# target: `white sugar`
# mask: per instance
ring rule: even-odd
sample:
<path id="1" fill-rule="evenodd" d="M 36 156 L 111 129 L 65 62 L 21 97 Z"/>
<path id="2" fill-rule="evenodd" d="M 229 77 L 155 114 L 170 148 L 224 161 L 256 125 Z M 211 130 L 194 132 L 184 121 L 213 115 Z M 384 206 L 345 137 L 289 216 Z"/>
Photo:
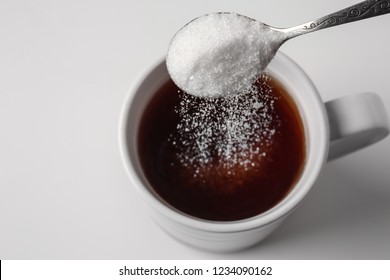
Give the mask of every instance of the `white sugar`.
<path id="1" fill-rule="evenodd" d="M 192 21 L 177 32 L 171 42 L 166 60 L 168 70 L 173 81 L 184 91 L 196 96 L 209 97 L 228 96 L 248 91 L 252 85 L 273 57 L 277 49 L 277 45 L 280 40 L 281 33 L 276 33 L 261 23 L 247 17 L 231 13 L 218 13 L 202 16 Z"/>
<path id="2" fill-rule="evenodd" d="M 233 176 L 239 171 L 240 173 L 260 168 L 263 160 L 271 150 L 272 142 L 277 130 L 279 123 L 274 113 L 274 107 L 275 97 L 272 93 L 272 89 L 267 83 L 270 78 L 264 74 L 260 81 L 262 89 L 259 93 L 259 87 L 253 85 L 246 95 L 238 95 L 213 99 L 197 98 L 182 92 L 180 104 L 175 110 L 180 117 L 180 121 L 176 128 L 177 133 L 170 135 L 169 142 L 176 147 L 177 155 L 180 165 L 192 170 L 194 177 L 200 177 L 213 172 L 222 172 L 227 176 Z"/>
<path id="3" fill-rule="evenodd" d="M 275 32 L 263 24 L 247 17 L 231 13 L 217 13 L 199 17 L 182 28 L 173 38 L 166 59 L 168 71 L 173 81 L 182 89 L 180 105 L 176 109 L 180 119 L 175 132 L 168 139 L 177 152 L 175 161 L 170 164 L 186 168 L 195 177 L 201 179 L 218 172 L 224 176 L 235 176 L 239 173 L 247 175 L 254 170 L 259 170 L 266 160 L 273 152 L 271 147 L 280 122 L 275 115 L 274 108 L 275 97 L 268 83 L 270 78 L 265 74 L 260 75 L 273 57 L 282 39 L 280 32 Z"/>

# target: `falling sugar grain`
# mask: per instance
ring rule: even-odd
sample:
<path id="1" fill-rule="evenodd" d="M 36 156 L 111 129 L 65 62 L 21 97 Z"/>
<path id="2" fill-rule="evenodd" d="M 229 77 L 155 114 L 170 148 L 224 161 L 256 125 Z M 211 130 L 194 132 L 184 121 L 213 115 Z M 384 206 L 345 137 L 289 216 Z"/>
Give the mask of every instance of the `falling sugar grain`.
<path id="1" fill-rule="evenodd" d="M 188 173 L 193 174 L 194 180 L 207 181 L 211 175 L 218 179 L 222 176 L 226 179 L 233 178 L 241 173 L 250 173 L 254 170 L 260 170 L 262 164 L 266 159 L 267 153 L 271 153 L 270 147 L 279 124 L 277 117 L 274 113 L 275 96 L 271 94 L 272 89 L 267 83 L 269 77 L 264 73 L 259 81 L 260 85 L 252 85 L 245 95 L 237 95 L 214 99 L 198 98 L 184 93 L 180 94 L 180 102 L 175 111 L 179 116 L 179 121 L 176 128 L 176 132 L 170 135 L 169 142 L 177 148 L 177 159 L 171 165 L 181 165 L 175 167 L 186 169 Z M 227 191 L 231 186 L 226 184 L 223 191 Z M 261 94 L 258 93 L 261 87 Z"/>

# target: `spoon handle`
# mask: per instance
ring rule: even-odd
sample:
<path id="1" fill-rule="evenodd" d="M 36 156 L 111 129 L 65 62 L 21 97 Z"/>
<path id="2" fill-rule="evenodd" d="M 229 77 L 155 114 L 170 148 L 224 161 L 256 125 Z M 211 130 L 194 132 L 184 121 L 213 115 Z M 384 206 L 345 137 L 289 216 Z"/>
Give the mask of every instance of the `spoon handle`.
<path id="1" fill-rule="evenodd" d="M 331 27 L 343 24 L 373 17 L 385 14 L 390 13 L 390 0 L 368 0 L 356 4 L 331 14 L 298 26 L 290 28 L 283 29 L 279 29 L 279 31 L 283 31 L 287 35 L 288 39 L 301 35 L 312 32 Z"/>

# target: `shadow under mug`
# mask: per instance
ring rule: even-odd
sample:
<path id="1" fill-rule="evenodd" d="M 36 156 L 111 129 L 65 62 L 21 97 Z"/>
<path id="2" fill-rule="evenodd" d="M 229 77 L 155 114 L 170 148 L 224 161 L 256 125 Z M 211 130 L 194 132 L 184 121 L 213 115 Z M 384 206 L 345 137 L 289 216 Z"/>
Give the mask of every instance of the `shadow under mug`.
<path id="1" fill-rule="evenodd" d="M 315 183 L 327 161 L 347 154 L 360 149 L 378 141 L 387 136 L 389 132 L 389 124 L 385 109 L 379 97 L 372 93 L 365 93 L 348 96 L 324 103 L 310 79 L 296 63 L 283 53 L 279 52 L 266 70 L 282 84 L 295 102 L 298 108 L 304 124 L 306 147 L 306 160 L 304 169 L 300 178 L 287 196 L 275 206 L 262 214 L 243 220 L 224 222 L 209 221 L 190 216 L 177 210 L 162 200 L 149 184 L 143 173 L 140 163 L 137 145 L 137 134 L 143 112 L 149 101 L 161 86 L 170 78 L 165 65 L 165 60 L 150 69 L 136 81 L 135 86 L 130 89 L 121 114 L 119 135 L 121 155 L 127 172 L 133 185 L 139 190 L 150 207 L 152 217 L 167 233 L 186 244 L 207 250 L 224 252 L 239 250 L 254 245 L 269 235 L 306 196 Z"/>

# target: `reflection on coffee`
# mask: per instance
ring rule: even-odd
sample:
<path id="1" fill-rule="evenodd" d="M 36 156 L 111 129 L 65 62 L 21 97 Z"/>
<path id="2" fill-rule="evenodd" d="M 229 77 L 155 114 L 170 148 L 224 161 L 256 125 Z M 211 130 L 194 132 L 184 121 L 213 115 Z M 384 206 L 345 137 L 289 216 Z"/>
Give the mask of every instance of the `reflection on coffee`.
<path id="1" fill-rule="evenodd" d="M 170 80 L 159 89 L 148 104 L 143 114 L 138 135 L 138 150 L 143 171 L 152 188 L 160 197 L 174 208 L 187 214 L 202 219 L 218 221 L 231 221 L 249 218 L 269 210 L 286 196 L 301 174 L 305 160 L 305 142 L 303 126 L 297 107 L 283 86 L 269 75 L 262 75 L 249 91 L 240 95 L 226 98 L 204 99 L 188 95 L 180 91 L 174 83 Z"/>

